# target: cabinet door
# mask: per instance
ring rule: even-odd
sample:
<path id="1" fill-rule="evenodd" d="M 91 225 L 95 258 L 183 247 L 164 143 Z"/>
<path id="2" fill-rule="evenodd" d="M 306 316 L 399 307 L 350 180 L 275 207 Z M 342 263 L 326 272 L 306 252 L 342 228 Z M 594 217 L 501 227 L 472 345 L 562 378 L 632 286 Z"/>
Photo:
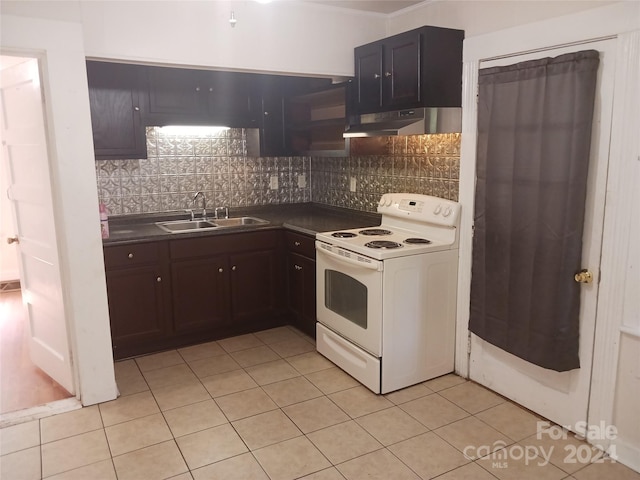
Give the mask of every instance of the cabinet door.
<path id="1" fill-rule="evenodd" d="M 247 322 L 259 320 L 275 313 L 279 305 L 278 299 L 280 294 L 279 275 L 278 271 L 281 266 L 278 260 L 278 253 L 273 250 L 267 250 L 235 254 L 230 256 L 232 293 L 231 293 L 234 322 Z"/>
<path id="2" fill-rule="evenodd" d="M 141 352 L 136 349 L 162 339 L 167 333 L 167 317 L 169 293 L 169 286 L 168 279 L 163 274 L 162 269 L 155 265 L 144 265 L 140 266 L 106 271 L 106 278 L 112 338 L 115 358 L 120 358 Z"/>
<path id="3" fill-rule="evenodd" d="M 141 93 L 143 67 L 102 62 L 87 61 L 87 68 L 90 106 L 94 146 L 96 159 L 123 158 L 147 158 L 145 130 L 141 118 L 141 113 L 144 109 L 144 97 Z"/>
<path id="4" fill-rule="evenodd" d="M 226 72 L 207 72 L 205 90 L 207 101 L 208 117 L 213 124 L 238 128 L 258 127 L 256 118 L 259 113 L 259 97 L 258 92 L 254 91 L 250 74 Z"/>
<path id="5" fill-rule="evenodd" d="M 378 110 L 382 104 L 382 96 L 383 50 L 382 43 L 377 43 L 379 42 L 355 48 L 355 60 L 356 90 L 357 96 L 355 104 L 358 112 L 365 113 Z"/>
<path id="6" fill-rule="evenodd" d="M 187 333 L 201 331 L 210 331 L 218 327 L 230 324 L 229 291 L 229 271 L 227 265 L 226 257 L 220 257 L 175 261 L 171 265 L 171 274 L 173 297 L 173 321 L 175 333 Z"/>
<path id="7" fill-rule="evenodd" d="M 289 307 L 295 318 L 296 326 L 302 331 L 315 338 L 316 308 L 316 292 L 315 261 L 309 258 L 296 253 L 289 253 L 288 258 L 288 291 Z"/>
<path id="8" fill-rule="evenodd" d="M 149 98 L 149 114 L 152 120 L 156 118 L 163 120 L 162 125 L 173 120 L 180 121 L 183 117 L 194 121 L 203 119 L 207 104 L 203 104 L 205 79 L 202 71 L 162 67 L 149 67 L 148 72 Z"/>
<path id="9" fill-rule="evenodd" d="M 385 107 L 394 108 L 413 107 L 421 102 L 420 94 L 421 34 L 417 32 L 412 32 L 405 35 L 399 35 L 386 40 L 384 47 L 383 96 L 383 103 Z"/>

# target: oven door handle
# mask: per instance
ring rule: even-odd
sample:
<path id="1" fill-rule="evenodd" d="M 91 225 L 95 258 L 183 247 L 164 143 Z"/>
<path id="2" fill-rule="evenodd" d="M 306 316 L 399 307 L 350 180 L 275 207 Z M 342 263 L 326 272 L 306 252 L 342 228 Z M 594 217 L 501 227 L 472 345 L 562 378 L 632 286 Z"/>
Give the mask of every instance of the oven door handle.
<path id="1" fill-rule="evenodd" d="M 335 259 L 344 263 L 362 268 L 379 271 L 383 271 L 382 262 L 377 261 L 373 260 L 372 263 L 363 262 L 346 257 L 340 255 L 330 250 L 325 249 L 317 245 L 316 246 L 316 250 L 321 253 L 329 256 Z"/>

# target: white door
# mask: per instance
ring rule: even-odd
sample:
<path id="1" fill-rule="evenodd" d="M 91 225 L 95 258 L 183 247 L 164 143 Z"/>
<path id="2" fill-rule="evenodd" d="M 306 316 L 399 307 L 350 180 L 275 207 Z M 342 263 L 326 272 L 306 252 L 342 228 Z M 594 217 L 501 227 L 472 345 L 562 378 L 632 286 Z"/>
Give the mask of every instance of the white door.
<path id="1" fill-rule="evenodd" d="M 33 362 L 68 391 L 74 394 L 74 387 L 65 315 L 51 191 L 42 99 L 37 59 L 25 59 L 22 63 L 3 69 L 0 73 L 0 100 L 3 172 L 7 172 L 8 189 L 6 193 L 13 209 L 23 301 L 28 313 L 28 328 L 30 355 Z"/>
<path id="2" fill-rule="evenodd" d="M 469 373 L 471 379 L 513 400 L 531 410 L 559 424 L 583 434 L 587 416 L 596 315 L 601 247 L 610 135 L 614 77 L 615 39 L 548 50 L 531 54 L 510 56 L 489 62 L 481 62 L 480 68 L 512 64 L 537 58 L 551 57 L 575 51 L 594 49 L 600 51 L 600 61 L 594 113 L 583 241 L 582 268 L 588 268 L 595 276 L 592 284 L 582 284 L 580 312 L 580 342 L 579 346 L 580 368 L 567 372 L 557 372 L 534 365 L 502 350 L 472 334 Z"/>

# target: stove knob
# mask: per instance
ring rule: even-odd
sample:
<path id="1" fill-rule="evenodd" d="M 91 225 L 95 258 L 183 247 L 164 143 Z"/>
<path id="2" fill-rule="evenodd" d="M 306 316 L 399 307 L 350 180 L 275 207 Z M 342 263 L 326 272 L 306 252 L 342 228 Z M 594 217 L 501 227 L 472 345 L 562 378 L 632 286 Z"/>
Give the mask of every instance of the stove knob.
<path id="1" fill-rule="evenodd" d="M 386 201 L 386 206 L 391 206 L 393 202 L 393 200 L 392 196 L 387 196 Z"/>
<path id="2" fill-rule="evenodd" d="M 384 195 L 380 198 L 379 202 L 379 206 L 384 206 L 386 201 L 386 197 L 388 196 Z"/>
<path id="3" fill-rule="evenodd" d="M 439 203 L 434 210 L 433 214 L 434 213 L 436 215 L 440 214 L 441 210 L 442 212 L 442 207 Z"/>
<path id="4" fill-rule="evenodd" d="M 452 214 L 452 210 L 450 206 L 447 206 L 443 212 L 443 216 L 446 217 L 447 217 Z"/>

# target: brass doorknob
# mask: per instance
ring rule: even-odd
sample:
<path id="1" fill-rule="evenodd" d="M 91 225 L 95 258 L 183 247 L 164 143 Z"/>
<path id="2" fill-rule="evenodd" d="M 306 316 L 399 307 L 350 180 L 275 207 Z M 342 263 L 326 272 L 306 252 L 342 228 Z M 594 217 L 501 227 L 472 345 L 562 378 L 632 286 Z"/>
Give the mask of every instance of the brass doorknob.
<path id="1" fill-rule="evenodd" d="M 13 236 L 15 237 L 8 237 L 7 239 L 7 243 L 10 244 L 16 243 L 20 243 L 19 240 L 18 236 Z"/>
<path id="2" fill-rule="evenodd" d="M 584 283 L 588 284 L 593 282 L 593 275 L 590 271 L 586 269 L 582 269 L 581 271 L 575 274 L 574 278 L 576 282 L 580 283 Z"/>

